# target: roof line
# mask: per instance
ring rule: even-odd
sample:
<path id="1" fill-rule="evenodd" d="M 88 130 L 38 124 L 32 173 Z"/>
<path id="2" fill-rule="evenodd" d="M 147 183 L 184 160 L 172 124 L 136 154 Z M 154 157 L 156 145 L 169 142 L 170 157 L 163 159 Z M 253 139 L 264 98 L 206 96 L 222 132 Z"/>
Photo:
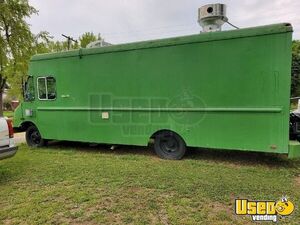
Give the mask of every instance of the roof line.
<path id="1" fill-rule="evenodd" d="M 81 49 L 63 52 L 36 55 L 32 57 L 31 61 L 51 60 L 54 59 L 76 57 L 80 57 L 91 55 L 102 54 L 116 52 L 120 52 L 136 50 L 155 48 L 166 47 L 189 44 L 198 43 L 227 40 L 232 39 L 244 38 L 257 36 L 261 36 L 284 33 L 293 32 L 292 24 L 286 23 L 277 24 L 257 27 L 256 27 L 225 31 L 209 33 L 205 33 L 186 36 L 163 39 L 154 40 L 139 42 L 124 44 L 108 46 L 108 47 L 95 48 L 85 49 Z"/>

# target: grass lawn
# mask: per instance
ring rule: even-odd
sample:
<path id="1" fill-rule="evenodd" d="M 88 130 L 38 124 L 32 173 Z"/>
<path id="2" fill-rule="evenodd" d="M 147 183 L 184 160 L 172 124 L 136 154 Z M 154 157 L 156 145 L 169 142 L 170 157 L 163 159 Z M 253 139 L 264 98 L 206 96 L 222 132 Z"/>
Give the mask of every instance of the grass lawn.
<path id="1" fill-rule="evenodd" d="M 239 197 L 248 198 L 252 200 L 279 200 L 283 195 L 287 195 L 293 201 L 297 208 L 293 215 L 280 222 L 280 224 L 299 224 L 300 218 L 300 160 L 288 160 L 284 158 L 270 155 L 231 152 L 196 150 L 192 151 L 183 161 L 166 161 L 158 159 L 153 153 L 146 148 L 134 147 L 121 147 L 113 152 L 106 146 L 90 147 L 84 144 L 62 143 L 53 145 L 45 149 L 30 149 L 23 144 L 14 158 L 0 162 L 0 224 L 132 224 L 229 224 L 252 224 L 249 217 L 239 217 L 234 215 L 234 199 Z"/>
<path id="2" fill-rule="evenodd" d="M 3 115 L 9 118 L 12 118 L 14 116 L 14 112 L 12 111 L 5 111 L 4 110 Z"/>

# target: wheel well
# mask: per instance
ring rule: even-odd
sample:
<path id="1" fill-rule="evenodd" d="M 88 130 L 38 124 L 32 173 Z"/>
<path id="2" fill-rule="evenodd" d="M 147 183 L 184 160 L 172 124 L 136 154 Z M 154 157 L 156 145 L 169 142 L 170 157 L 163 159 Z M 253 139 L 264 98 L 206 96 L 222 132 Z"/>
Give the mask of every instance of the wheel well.
<path id="1" fill-rule="evenodd" d="M 23 123 L 22 122 L 20 130 L 22 131 L 26 131 L 30 126 L 37 126 L 33 123 L 28 121 Z"/>
<path id="2" fill-rule="evenodd" d="M 174 131 L 166 129 L 162 129 L 162 130 L 157 131 L 153 134 L 151 135 L 150 139 L 154 139 L 156 135 L 157 135 L 162 132 L 171 132 L 176 134 L 177 135 L 186 143 L 184 139 L 181 135 Z"/>
<path id="3" fill-rule="evenodd" d="M 167 131 L 173 132 L 170 130 L 165 129 L 157 131 L 150 136 L 150 139 L 154 139 L 156 135 L 162 132 L 169 132 Z"/>

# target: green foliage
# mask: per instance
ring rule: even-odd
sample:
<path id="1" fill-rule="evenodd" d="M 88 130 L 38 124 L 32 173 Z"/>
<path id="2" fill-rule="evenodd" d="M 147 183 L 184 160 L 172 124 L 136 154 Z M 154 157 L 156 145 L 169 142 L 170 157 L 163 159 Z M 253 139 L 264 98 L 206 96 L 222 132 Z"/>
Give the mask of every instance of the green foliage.
<path id="1" fill-rule="evenodd" d="M 13 118 L 14 114 L 14 112 L 12 111 L 4 111 L 4 116 L 9 118 Z"/>
<path id="2" fill-rule="evenodd" d="M 13 98 L 21 98 L 21 78 L 27 75 L 29 61 L 32 55 L 64 51 L 68 50 L 68 45 L 67 41 L 59 42 L 61 41 L 52 41 L 52 38 L 48 32 L 42 32 L 36 35 L 32 34 L 29 26 L 26 21 L 32 14 L 37 14 L 37 10 L 29 4 L 28 0 L 0 0 L 0 105 L 2 105 L 2 94 L 4 90 L 4 84 L 8 81 L 12 87 L 9 91 L 9 95 Z M 97 37 L 92 33 L 87 32 L 80 39 L 80 44 L 76 43 L 72 43 L 71 48 L 77 50 L 80 46 L 84 47 L 91 42 L 97 40 Z M 0 115 L 2 114 L 1 106 Z"/>
<path id="3" fill-rule="evenodd" d="M 0 3 L 0 34 L 2 54 L 1 55 L 1 63 L 3 67 L 9 60 L 19 61 L 28 56 L 28 52 L 32 48 L 33 36 L 27 23 L 26 19 L 30 17 L 32 14 L 36 14 L 37 10 L 28 4 L 28 0 L 21 0 L 23 1 L 15 0 L 2 0 Z"/>
<path id="4" fill-rule="evenodd" d="M 32 56 L 36 54 L 41 54 L 66 51 L 68 50 L 68 41 L 53 41 L 53 39 L 48 32 L 43 31 L 36 35 L 32 34 L 29 47 L 24 52 L 22 57 L 18 57 L 18 60 L 13 60 L 11 59 L 7 62 L 5 71 L 8 76 L 8 81 L 12 87 L 9 91 L 9 96 L 15 99 L 21 99 L 21 80 L 22 82 L 21 76 L 25 77 L 27 75 L 29 61 Z M 90 43 L 97 40 L 101 40 L 100 34 L 98 37 L 91 32 L 85 32 L 79 39 L 79 43 L 71 42 L 71 49 L 79 49 L 80 47 L 84 48 Z"/>
<path id="5" fill-rule="evenodd" d="M 0 105 L 2 106 L 2 95 L 5 87 L 7 80 L 10 82 L 14 89 L 19 89 L 19 86 L 15 86 L 15 81 L 19 79 L 23 74 L 25 74 L 28 68 L 28 61 L 31 56 L 33 52 L 33 44 L 35 40 L 35 36 L 31 33 L 30 28 L 26 20 L 28 18 L 32 15 L 37 13 L 37 10 L 33 7 L 29 5 L 28 0 L 1 0 L 0 3 Z M 2 108 L 0 106 L 0 115 L 2 115 Z"/>
<path id="6" fill-rule="evenodd" d="M 4 1 L 0 3 L 0 50 L 0 94 L 4 91 L 1 88 L 7 80 L 11 85 L 12 87 L 9 91 L 8 95 L 15 99 L 21 99 L 21 88 L 22 76 L 23 78 L 27 75 L 29 61 L 32 55 L 49 53 L 54 52 L 68 51 L 68 41 L 53 41 L 49 33 L 44 31 L 36 35 L 32 34 L 28 25 L 25 20 L 33 14 L 38 12 L 37 10 L 30 6 L 27 1 Z M 91 42 L 95 41 L 100 38 L 95 36 L 92 32 L 88 32 L 79 37 L 80 43 L 71 43 L 71 49 L 78 49 L 81 47 L 85 47 Z"/>
<path id="7" fill-rule="evenodd" d="M 34 44 L 34 54 L 43 54 L 48 53 L 59 52 L 68 51 L 68 42 L 66 41 L 52 41 L 53 37 L 50 36 L 49 33 L 45 32 L 41 32 L 38 36 L 37 34 L 36 40 Z M 71 50 L 82 48 L 85 48 L 88 44 L 97 40 L 101 40 L 100 34 L 98 37 L 91 32 L 87 32 L 80 36 L 79 38 L 79 42 L 71 42 L 70 49 Z"/>
<path id="8" fill-rule="evenodd" d="M 80 43 L 81 48 L 86 48 L 89 43 L 99 40 L 101 40 L 100 35 L 98 38 L 96 35 L 95 36 L 93 32 L 88 32 L 84 33 L 80 38 L 79 37 Z"/>
<path id="9" fill-rule="evenodd" d="M 293 54 L 292 59 L 292 81 L 291 88 L 292 96 L 295 97 L 299 97 L 300 93 L 300 56 L 295 54 Z"/>
<path id="10" fill-rule="evenodd" d="M 293 54 L 298 54 L 299 56 L 300 52 L 300 40 L 295 40 L 293 41 L 292 50 Z"/>
<path id="11" fill-rule="evenodd" d="M 7 75 L 9 84 L 11 85 L 11 88 L 8 93 L 11 98 L 16 99 L 21 99 L 21 95 L 22 77 L 25 78 L 28 74 L 28 69 L 29 61 L 32 55 L 36 54 L 47 53 L 48 51 L 47 44 L 51 38 L 48 32 L 40 32 L 39 34 L 35 35 L 32 34 L 31 46 L 30 48 L 26 50 L 26 55 L 25 55 L 17 60 L 9 60 L 9 61 L 6 66 L 6 71 L 5 71 Z"/>
<path id="12" fill-rule="evenodd" d="M 299 97 L 300 95 L 300 41 L 293 41 L 292 52 L 292 78 L 291 93 L 292 97 Z"/>
<path id="13" fill-rule="evenodd" d="M 21 80 L 22 82 L 21 76 L 25 77 L 27 74 L 29 61 L 32 56 L 36 54 L 41 54 L 66 51 L 68 50 L 68 41 L 53 41 L 53 39 L 48 32 L 43 31 L 36 35 L 32 35 L 32 39 L 30 40 L 31 44 L 24 52 L 23 56 L 18 58 L 18 60 L 8 60 L 8 63 L 6 65 L 6 73 L 8 76 L 8 81 L 12 87 L 9 91 L 9 95 L 13 98 L 21 99 Z M 97 40 L 101 39 L 100 34 L 98 37 L 91 32 L 87 32 L 82 35 L 79 39 L 79 43 L 71 42 L 71 49 L 79 49 L 80 47 L 84 48 L 90 43 Z"/>

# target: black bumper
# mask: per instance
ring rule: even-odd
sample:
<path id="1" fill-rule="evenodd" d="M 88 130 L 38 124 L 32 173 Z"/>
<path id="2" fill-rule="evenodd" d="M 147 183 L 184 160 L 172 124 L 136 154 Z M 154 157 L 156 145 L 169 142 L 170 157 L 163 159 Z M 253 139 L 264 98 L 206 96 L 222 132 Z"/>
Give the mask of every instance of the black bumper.
<path id="1" fill-rule="evenodd" d="M 9 158 L 15 155 L 18 149 L 18 147 L 16 146 L 12 147 L 8 147 L 0 148 L 0 160 L 4 159 Z"/>

